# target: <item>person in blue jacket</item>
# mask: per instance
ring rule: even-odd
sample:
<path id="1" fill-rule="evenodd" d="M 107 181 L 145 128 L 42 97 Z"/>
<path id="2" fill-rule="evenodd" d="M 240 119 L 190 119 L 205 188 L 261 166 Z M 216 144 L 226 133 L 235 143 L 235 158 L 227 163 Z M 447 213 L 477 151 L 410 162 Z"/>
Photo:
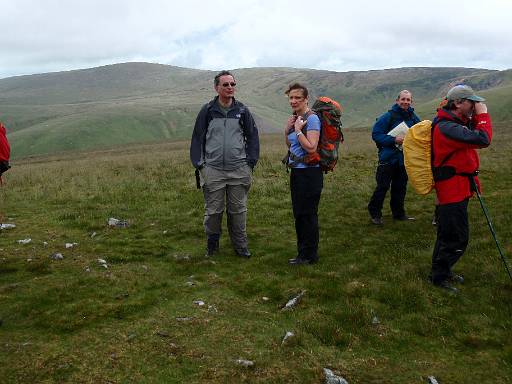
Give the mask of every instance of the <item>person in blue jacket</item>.
<path id="1" fill-rule="evenodd" d="M 412 107 L 412 95 L 410 91 L 406 90 L 402 90 L 397 97 L 396 102 L 389 111 L 379 117 L 373 127 L 372 134 L 372 138 L 377 145 L 379 161 L 376 173 L 376 179 L 377 185 L 368 205 L 368 210 L 373 224 L 382 225 L 382 212 L 383 204 L 387 191 L 391 188 L 390 206 L 393 218 L 400 221 L 413 220 L 415 219 L 406 215 L 404 207 L 408 177 L 405 169 L 402 149 L 403 135 L 393 136 L 388 134 L 391 130 L 403 122 L 409 127 L 419 122 L 420 120 Z"/>

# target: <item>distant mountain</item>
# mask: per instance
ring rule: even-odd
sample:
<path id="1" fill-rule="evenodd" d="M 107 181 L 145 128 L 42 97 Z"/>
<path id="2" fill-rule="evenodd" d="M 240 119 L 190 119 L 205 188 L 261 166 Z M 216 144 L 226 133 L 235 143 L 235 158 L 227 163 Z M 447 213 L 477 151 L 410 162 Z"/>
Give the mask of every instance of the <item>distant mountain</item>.
<path id="1" fill-rule="evenodd" d="M 92 149 L 130 143 L 189 138 L 199 107 L 214 96 L 213 85 L 214 71 L 197 70 L 150 63 L 125 63 L 81 70 L 6 78 L 0 80 L 0 119 L 6 124 L 15 157 L 72 150 Z M 289 107 L 284 92 L 288 84 L 297 80 L 307 85 L 312 93 L 311 98 L 321 95 L 328 95 L 340 101 L 344 107 L 344 125 L 348 127 L 371 126 L 376 117 L 388 109 L 402 88 L 413 91 L 417 113 L 423 118 L 431 118 L 435 108 L 451 84 L 463 81 L 472 86 L 487 98 L 495 121 L 512 121 L 512 70 L 503 71 L 463 68 L 408 68 L 354 72 L 339 72 L 286 68 L 253 68 L 233 70 L 239 86 L 237 95 L 252 111 L 262 132 L 280 131 L 289 113 Z"/>

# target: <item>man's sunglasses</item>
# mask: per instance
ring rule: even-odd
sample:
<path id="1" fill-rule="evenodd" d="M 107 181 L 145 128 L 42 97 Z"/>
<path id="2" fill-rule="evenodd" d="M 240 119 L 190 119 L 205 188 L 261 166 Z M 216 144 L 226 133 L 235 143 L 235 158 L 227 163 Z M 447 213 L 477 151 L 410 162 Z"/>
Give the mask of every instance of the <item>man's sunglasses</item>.
<path id="1" fill-rule="evenodd" d="M 224 83 L 223 82 L 222 87 L 229 87 L 227 86 L 235 87 L 236 85 L 236 83 L 234 82 L 230 82 L 232 83 Z"/>

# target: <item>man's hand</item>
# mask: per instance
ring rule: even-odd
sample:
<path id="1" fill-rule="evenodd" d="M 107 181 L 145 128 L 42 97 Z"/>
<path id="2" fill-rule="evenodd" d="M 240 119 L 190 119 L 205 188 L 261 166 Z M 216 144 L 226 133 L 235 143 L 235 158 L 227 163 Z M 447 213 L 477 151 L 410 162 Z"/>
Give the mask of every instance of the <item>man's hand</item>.
<path id="1" fill-rule="evenodd" d="M 395 143 L 399 145 L 402 145 L 404 140 L 404 138 L 400 136 L 396 136 L 395 139 Z"/>
<path id="2" fill-rule="evenodd" d="M 478 114 L 487 113 L 487 108 L 486 104 L 485 104 L 481 102 L 476 102 L 474 107 L 475 109 L 475 114 Z"/>

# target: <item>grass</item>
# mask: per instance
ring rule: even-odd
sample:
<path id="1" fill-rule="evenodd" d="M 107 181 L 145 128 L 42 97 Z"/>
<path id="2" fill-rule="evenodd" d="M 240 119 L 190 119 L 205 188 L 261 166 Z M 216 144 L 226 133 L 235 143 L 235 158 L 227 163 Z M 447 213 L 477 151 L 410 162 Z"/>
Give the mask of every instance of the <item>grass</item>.
<path id="1" fill-rule="evenodd" d="M 375 149 L 367 130 L 347 130 L 342 159 L 335 172 L 326 176 L 320 208 L 321 237 L 319 265 L 295 268 L 287 266 L 287 259 L 295 255 L 295 240 L 287 175 L 279 161 L 284 152 L 281 134 L 262 136 L 262 156 L 255 173 L 249 200 L 248 230 L 252 259 L 237 259 L 224 234 L 219 256 L 204 258 L 203 207 L 202 194 L 197 190 L 188 158 L 188 141 L 166 143 L 76 154 L 18 159 L 6 176 L 8 184 L 0 190 L 2 222 L 16 222 L 17 228 L 0 232 L 0 375 L 2 383 L 169 383 L 222 382 L 323 383 L 322 368 L 329 367 L 353 383 L 425 383 L 428 376 L 434 376 L 442 383 L 510 383 L 512 375 L 511 319 L 511 284 L 505 272 L 477 201 L 470 202 L 470 247 L 455 269 L 467 278 L 459 296 L 450 296 L 426 283 L 435 232 L 430 223 L 434 196 L 422 197 L 408 191 L 407 212 L 418 219 L 413 223 L 393 223 L 386 205 L 383 228 L 370 225 L 365 207 L 374 186 Z M 510 259 L 512 182 L 510 171 L 512 133 L 505 125 L 496 127 L 493 146 L 480 152 L 484 197 L 505 252 Z M 299 305 L 291 311 L 281 311 L 283 304 L 303 290 L 307 291 Z M 106 221 L 110 216 L 130 221 L 129 228 L 107 228 Z M 253 368 L 243 368 L 234 362 L 239 358 L 255 361 Z M 281 341 L 287 330 L 296 336 L 283 346 Z M 109 269 L 101 268 L 96 259 L 106 259 Z M 65 259 L 53 260 L 50 256 L 59 251 Z M 23 246 L 17 240 L 31 238 L 32 242 Z M 66 250 L 65 243 L 79 243 Z M 193 304 L 203 299 L 205 306 Z"/>

